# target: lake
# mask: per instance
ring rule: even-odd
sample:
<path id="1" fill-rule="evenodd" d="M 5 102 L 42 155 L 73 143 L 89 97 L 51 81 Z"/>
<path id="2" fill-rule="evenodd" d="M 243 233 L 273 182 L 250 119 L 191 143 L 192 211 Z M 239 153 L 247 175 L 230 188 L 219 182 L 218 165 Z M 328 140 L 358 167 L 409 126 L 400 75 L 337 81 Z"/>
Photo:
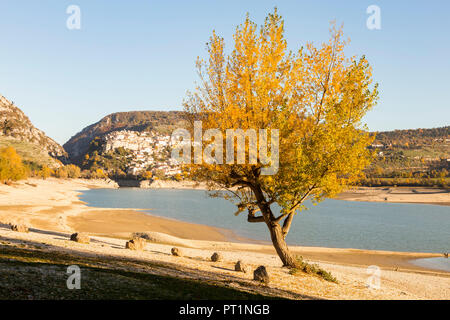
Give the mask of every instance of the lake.
<path id="1" fill-rule="evenodd" d="M 450 251 L 450 208 L 445 206 L 414 204 L 404 204 L 348 201 L 328 199 L 315 206 L 309 205 L 310 209 L 301 212 L 294 219 L 290 232 L 287 237 L 287 243 L 293 245 L 380 250 L 441 253 Z M 228 229 L 241 236 L 257 240 L 270 241 L 268 230 L 264 223 L 247 223 L 245 212 L 236 217 L 233 213 L 237 210 L 232 203 L 224 199 L 208 197 L 205 191 L 195 190 L 154 189 L 122 188 L 118 189 L 97 189 L 82 191 L 81 200 L 87 202 L 89 206 L 108 208 L 135 208 L 148 209 L 148 213 L 152 215 Z"/>

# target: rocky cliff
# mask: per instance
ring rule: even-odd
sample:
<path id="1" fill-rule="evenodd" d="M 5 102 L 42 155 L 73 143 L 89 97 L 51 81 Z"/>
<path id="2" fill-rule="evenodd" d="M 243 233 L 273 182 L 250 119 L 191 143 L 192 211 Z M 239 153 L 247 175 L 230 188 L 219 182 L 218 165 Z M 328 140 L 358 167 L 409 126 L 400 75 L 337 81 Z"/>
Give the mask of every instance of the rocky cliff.
<path id="1" fill-rule="evenodd" d="M 46 136 L 44 132 L 34 127 L 29 118 L 16 106 L 2 95 L 0 95 L 0 138 L 10 141 L 19 141 L 39 147 L 40 150 L 44 151 L 52 157 L 63 161 L 67 158 L 67 154 L 63 148 L 56 142 L 52 139 Z"/>

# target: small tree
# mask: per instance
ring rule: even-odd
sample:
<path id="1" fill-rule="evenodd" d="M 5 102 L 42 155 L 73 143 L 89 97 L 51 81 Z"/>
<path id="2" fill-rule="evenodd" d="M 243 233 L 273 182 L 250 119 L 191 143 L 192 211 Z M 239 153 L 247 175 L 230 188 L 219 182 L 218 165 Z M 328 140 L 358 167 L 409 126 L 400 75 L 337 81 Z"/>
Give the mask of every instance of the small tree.
<path id="1" fill-rule="evenodd" d="M 61 166 L 55 170 L 55 177 L 62 179 L 67 179 L 68 177 L 68 171 L 66 166 Z"/>
<path id="2" fill-rule="evenodd" d="M 47 178 L 51 176 L 55 172 L 52 169 L 45 165 L 44 164 L 40 170 L 39 169 L 38 176 L 45 180 Z"/>
<path id="3" fill-rule="evenodd" d="M 146 171 L 142 174 L 142 178 L 145 180 L 149 180 L 151 179 L 153 175 L 151 171 Z"/>
<path id="4" fill-rule="evenodd" d="M 10 146 L 2 149 L 0 149 L 0 182 L 5 183 L 12 181 L 16 181 L 27 177 L 27 168 L 23 164 L 21 157 L 19 156 L 14 148 Z"/>
<path id="5" fill-rule="evenodd" d="M 227 129 L 279 129 L 279 168 L 275 175 L 261 175 L 263 164 L 259 156 L 256 164 L 222 164 L 202 162 L 188 166 L 193 178 L 207 182 L 211 191 L 221 188 L 229 191 L 211 193 L 229 199 L 237 205 L 238 213 L 247 210 L 249 222 L 259 222 L 267 224 L 274 247 L 285 266 L 295 267 L 296 263 L 285 241 L 295 214 L 305 208 L 304 203 L 308 198 L 314 203 L 337 194 L 346 186 L 355 182 L 363 169 L 370 163 L 370 152 L 366 147 L 374 140 L 360 120 L 377 101 L 377 87 L 371 88 L 371 69 L 365 58 L 346 58 L 343 51 L 346 42 L 342 40 L 342 29 L 330 28 L 331 39 L 318 48 L 310 43 L 295 53 L 288 51 L 284 35 L 284 23 L 276 11 L 269 15 L 260 29 L 247 17 L 244 23 L 237 28 L 234 37 L 234 48 L 230 55 L 224 54 L 224 40 L 213 33 L 207 46 L 209 57 L 207 61 L 198 59 L 197 66 L 201 81 L 195 92 L 189 95 L 184 107 L 191 115 L 191 120 L 202 120 L 202 130 L 218 129 L 224 137 Z M 276 202 L 281 208 L 281 213 L 273 212 L 273 206 Z M 249 158 L 249 147 L 245 146 L 245 156 Z M 208 146 L 209 141 L 203 140 L 203 148 Z M 213 151 L 225 154 L 225 149 Z"/>
<path id="6" fill-rule="evenodd" d="M 81 175 L 81 169 L 77 166 L 72 164 L 68 164 L 70 165 L 65 166 L 67 173 L 68 178 L 75 179 L 79 178 Z"/>

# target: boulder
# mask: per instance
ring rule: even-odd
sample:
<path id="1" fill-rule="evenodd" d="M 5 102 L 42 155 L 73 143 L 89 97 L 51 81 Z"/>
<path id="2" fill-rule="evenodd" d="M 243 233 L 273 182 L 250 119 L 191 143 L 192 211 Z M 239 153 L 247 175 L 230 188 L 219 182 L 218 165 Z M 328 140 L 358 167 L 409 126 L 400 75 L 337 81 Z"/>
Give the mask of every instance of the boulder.
<path id="1" fill-rule="evenodd" d="M 220 261 L 222 260 L 222 256 L 219 253 L 215 252 L 211 257 L 211 261 L 216 262 Z"/>
<path id="2" fill-rule="evenodd" d="M 172 255 L 175 256 L 180 256 L 180 257 L 182 256 L 182 252 L 179 248 L 175 247 L 174 246 L 171 250 Z"/>
<path id="3" fill-rule="evenodd" d="M 146 242 L 145 239 L 141 238 L 134 238 L 128 241 L 127 241 L 125 246 L 127 249 L 139 251 L 143 250 L 145 247 Z"/>
<path id="4" fill-rule="evenodd" d="M 21 232 L 29 233 L 27 232 L 29 232 L 29 228 L 27 226 L 23 225 L 12 225 L 11 228 L 12 231 Z"/>
<path id="5" fill-rule="evenodd" d="M 268 284 L 270 282 L 270 278 L 265 266 L 260 266 L 255 270 L 254 271 L 254 280 L 258 281 L 262 283 Z"/>
<path id="6" fill-rule="evenodd" d="M 235 271 L 246 273 L 247 273 L 249 269 L 248 266 L 241 261 L 239 259 L 235 265 Z"/>
<path id="7" fill-rule="evenodd" d="M 70 240 L 73 241 L 80 243 L 88 244 L 90 243 L 90 239 L 88 235 L 84 233 L 75 233 L 70 236 Z"/>

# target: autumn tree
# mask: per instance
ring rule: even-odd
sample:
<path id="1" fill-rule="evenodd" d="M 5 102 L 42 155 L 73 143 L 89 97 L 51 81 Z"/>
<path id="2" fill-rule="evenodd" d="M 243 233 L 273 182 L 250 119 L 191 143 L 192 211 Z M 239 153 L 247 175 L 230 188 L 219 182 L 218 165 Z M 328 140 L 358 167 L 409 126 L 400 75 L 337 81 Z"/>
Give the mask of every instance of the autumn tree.
<path id="1" fill-rule="evenodd" d="M 361 119 L 377 100 L 377 86 L 372 86 L 371 69 L 365 57 L 357 58 L 344 56 L 343 28 L 337 28 L 332 24 L 329 41 L 317 47 L 310 43 L 295 52 L 289 51 L 284 36 L 284 22 L 275 9 L 260 28 L 247 17 L 242 25 L 238 26 L 234 35 L 234 48 L 230 54 L 226 54 L 224 39 L 213 33 L 207 46 L 209 57 L 205 60 L 198 58 L 197 65 L 200 81 L 195 91 L 189 94 L 184 104 L 193 128 L 194 120 L 201 120 L 203 133 L 212 128 L 218 129 L 225 136 L 227 129 L 277 129 L 279 133 L 279 168 L 274 175 L 262 175 L 264 164 L 259 155 L 256 164 L 224 164 L 205 162 L 187 165 L 192 177 L 206 182 L 212 194 L 222 196 L 234 202 L 240 212 L 247 211 L 247 222 L 266 223 L 276 251 L 285 266 L 296 267 L 295 257 L 290 253 L 285 240 L 295 214 L 304 209 L 306 199 L 316 203 L 327 197 L 332 197 L 357 180 L 361 172 L 370 162 L 371 152 L 366 148 L 373 140 Z M 203 150 L 213 143 L 217 136 L 202 140 Z M 226 153 L 225 146 L 223 150 L 214 149 L 214 154 Z M 249 144 L 245 144 L 246 160 L 249 156 Z M 213 192 L 223 188 L 228 192 Z M 273 209 L 276 203 L 282 210 Z"/>
<path id="2" fill-rule="evenodd" d="M 66 166 L 65 167 L 67 173 L 67 177 L 72 179 L 76 179 L 80 177 L 81 175 L 81 170 L 78 166 L 71 164 L 70 164 Z"/>
<path id="3" fill-rule="evenodd" d="M 55 172 L 52 169 L 45 165 L 43 165 L 39 171 L 38 174 L 38 176 L 45 180 L 47 178 L 51 176 Z"/>
<path id="4" fill-rule="evenodd" d="M 0 182 L 5 183 L 12 181 L 16 181 L 27 177 L 27 168 L 23 164 L 21 157 L 19 156 L 14 148 L 10 146 L 2 149 L 0 149 Z"/>

